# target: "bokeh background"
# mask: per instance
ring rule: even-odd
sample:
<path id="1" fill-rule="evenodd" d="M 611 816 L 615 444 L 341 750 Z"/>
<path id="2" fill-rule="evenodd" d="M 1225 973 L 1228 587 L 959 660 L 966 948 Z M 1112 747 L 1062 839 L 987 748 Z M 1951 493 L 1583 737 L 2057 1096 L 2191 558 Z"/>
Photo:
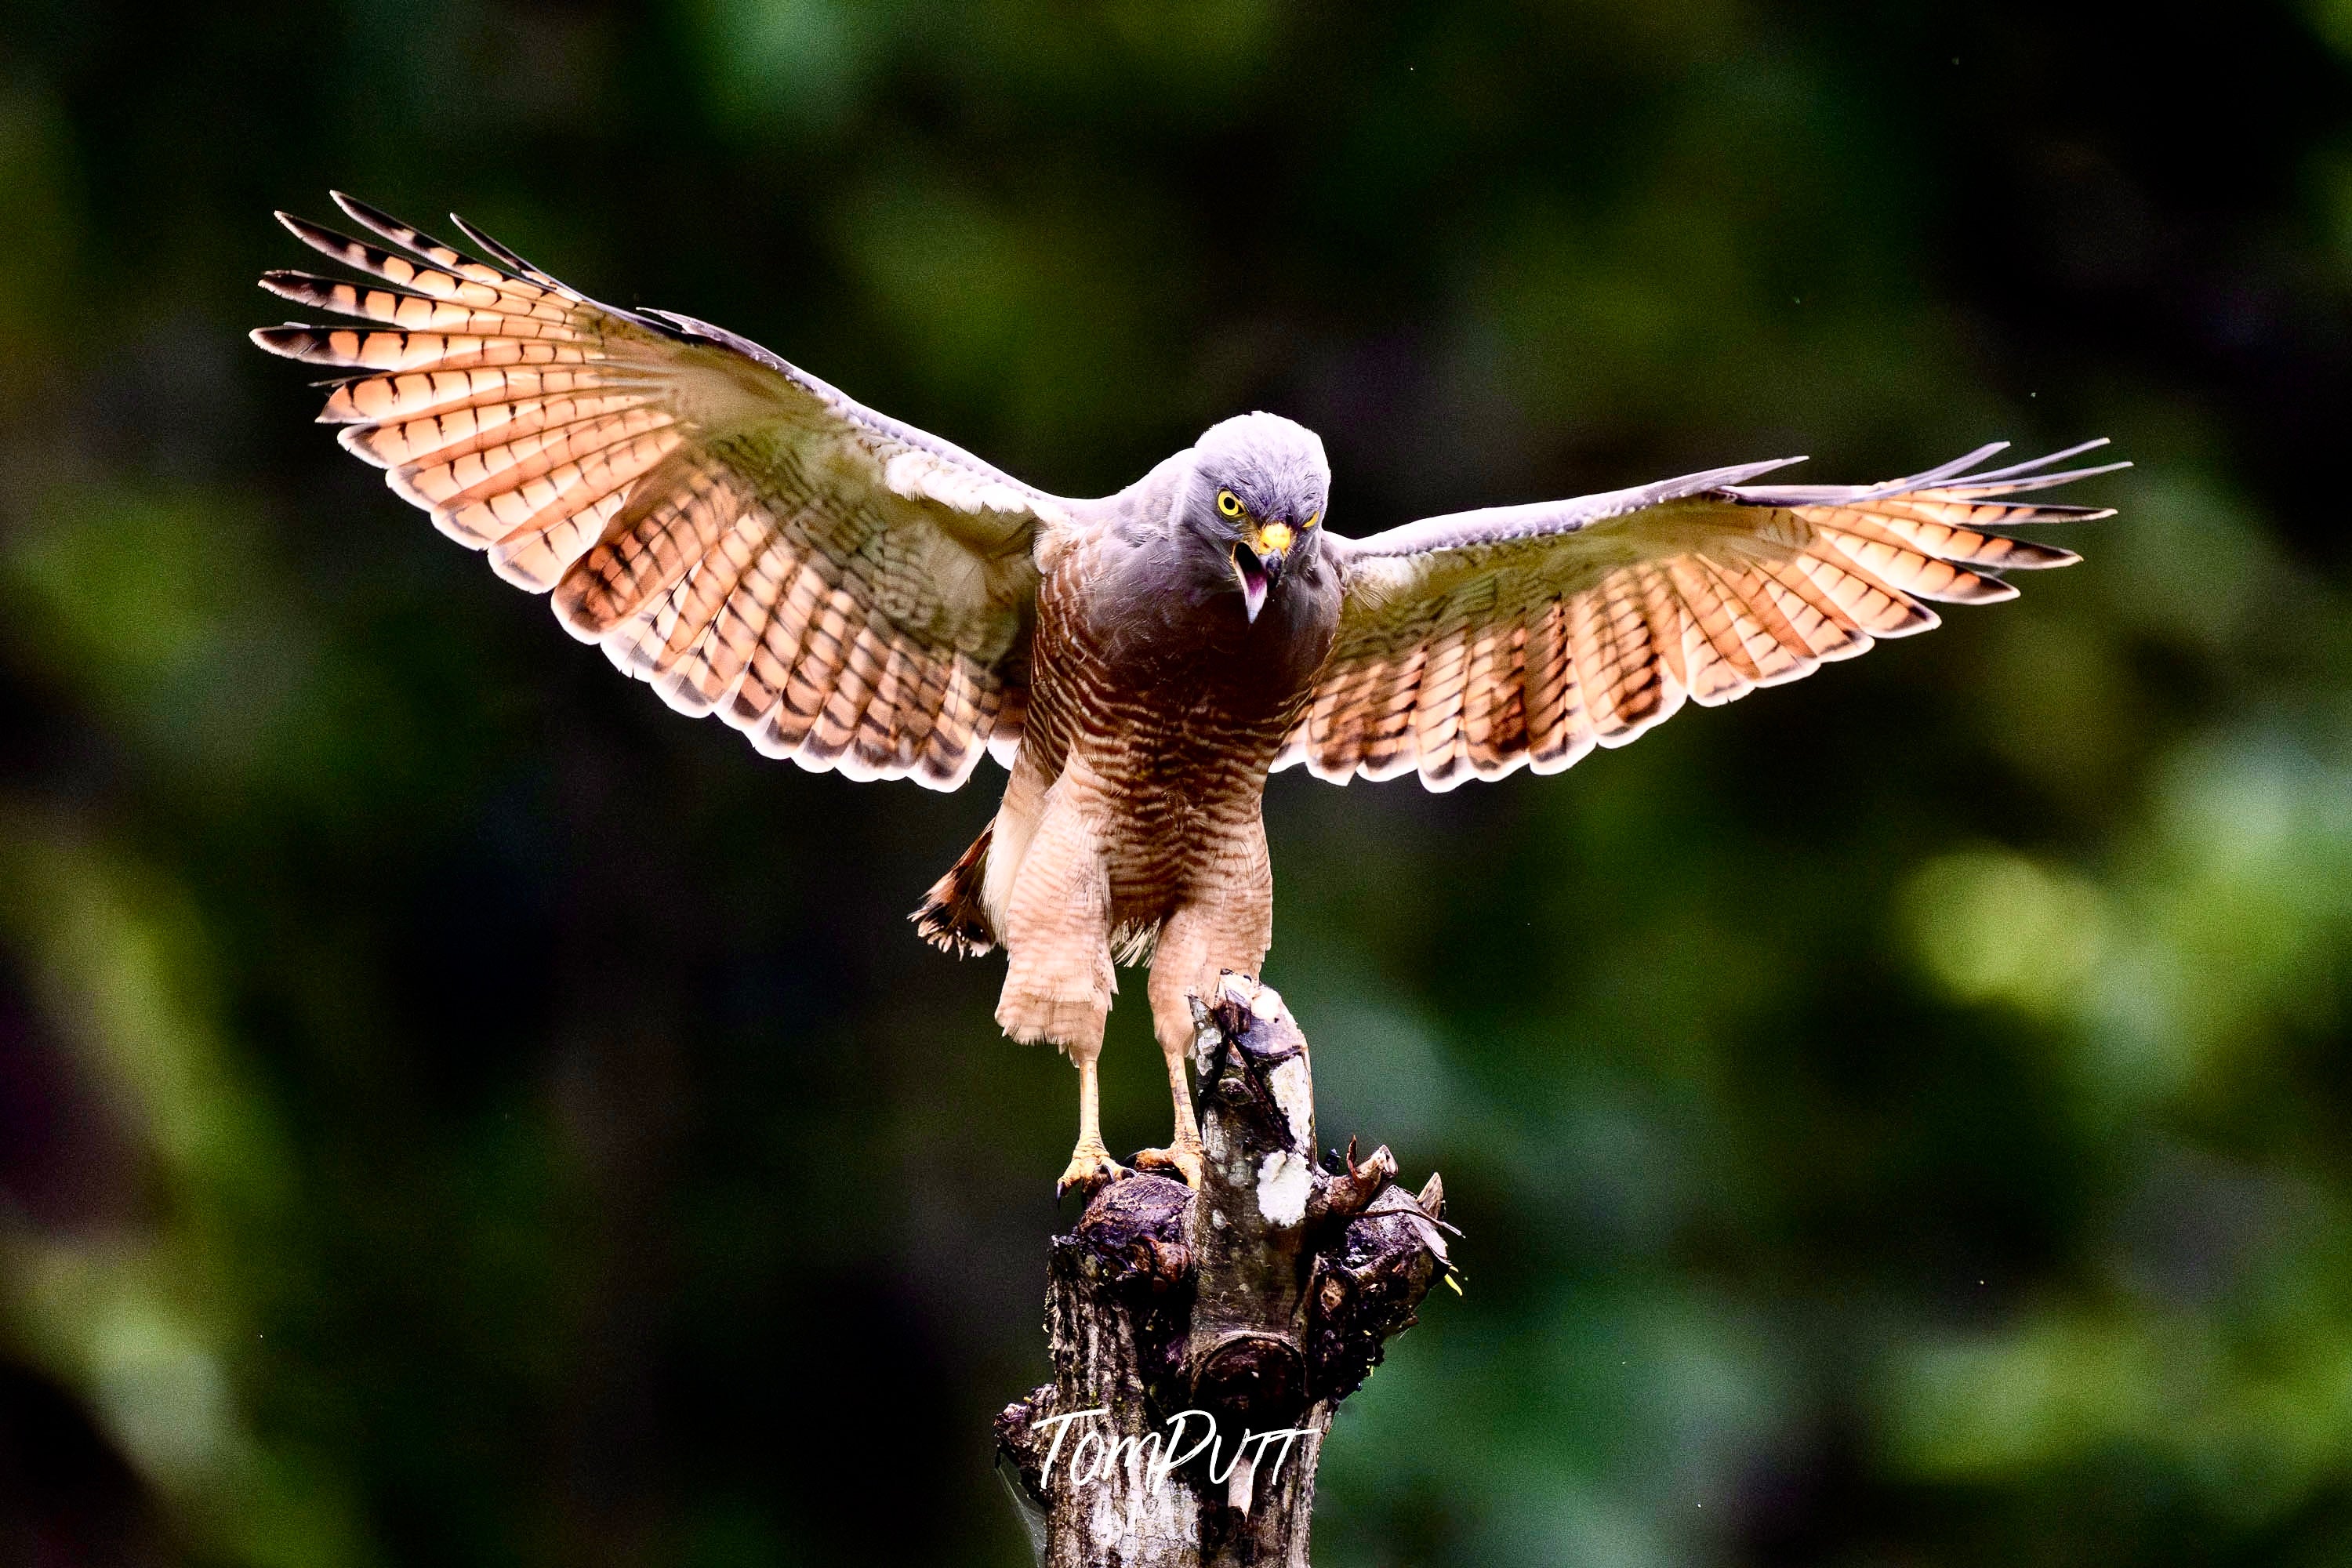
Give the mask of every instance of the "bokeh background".
<path id="1" fill-rule="evenodd" d="M 955 797 L 799 773 L 623 680 L 335 449 L 300 374 L 242 334 L 284 313 L 250 279 L 306 258 L 268 218 L 341 186 L 420 220 L 455 206 L 589 291 L 717 320 L 1052 489 L 1106 491 L 1228 412 L 1269 406 L 1323 432 L 1342 531 L 1799 450 L 1821 480 L 1882 478 L 2003 436 L 2037 449 L 2105 433 L 2138 466 L 2069 497 L 2123 509 L 2065 537 L 2089 558 L 2006 605 L 1543 778 L 1454 792 L 1277 779 L 1267 802 L 1283 913 L 1269 969 L 1317 1039 L 1326 1132 L 1359 1131 L 1447 1177 L 1468 1271 L 1345 1415 L 1326 1455 L 1317 1555 L 1327 1565 L 2324 1563 L 2352 1555 L 2352 557 L 2342 499 L 2352 380 L 2352 6 L 1593 0 L 1465 5 L 1252 0 L 683 0 L 645 10 L 556 0 L 333 0 L 251 10 L 8 0 L 0 35 L 0 1564 L 1015 1565 L 1027 1552 L 989 1466 L 989 1416 L 1045 1373 L 1038 1303 L 1074 1087 L 1064 1063 L 995 1035 L 996 962 L 953 964 L 918 944 L 902 916 L 990 813 L 994 769 Z M 1114 1017 L 1106 1114 L 1115 1148 L 1159 1141 L 1166 1103 L 1141 1007 Z"/>

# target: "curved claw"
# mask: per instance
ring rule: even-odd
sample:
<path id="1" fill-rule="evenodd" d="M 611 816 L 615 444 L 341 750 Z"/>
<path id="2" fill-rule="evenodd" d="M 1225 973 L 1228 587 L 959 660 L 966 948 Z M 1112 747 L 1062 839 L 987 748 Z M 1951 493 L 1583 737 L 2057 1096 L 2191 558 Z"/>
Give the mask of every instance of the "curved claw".
<path id="1" fill-rule="evenodd" d="M 1204 1167 L 1202 1147 L 1197 1142 L 1180 1140 L 1169 1147 L 1139 1151 L 1133 1158 L 1137 1170 L 1179 1173 L 1189 1187 L 1196 1191 L 1202 1185 Z"/>
<path id="2" fill-rule="evenodd" d="M 1105 1185 L 1126 1177 L 1130 1173 L 1110 1157 L 1099 1142 L 1090 1147 L 1083 1143 L 1075 1149 L 1069 1164 L 1057 1181 L 1055 1190 L 1057 1202 L 1073 1189 L 1081 1190 L 1087 1202 Z"/>

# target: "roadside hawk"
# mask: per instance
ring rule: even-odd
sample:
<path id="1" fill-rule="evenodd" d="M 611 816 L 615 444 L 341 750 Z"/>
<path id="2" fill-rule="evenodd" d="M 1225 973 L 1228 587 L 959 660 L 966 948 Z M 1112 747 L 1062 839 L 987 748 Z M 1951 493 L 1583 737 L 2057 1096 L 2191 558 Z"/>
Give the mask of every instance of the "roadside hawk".
<path id="1" fill-rule="evenodd" d="M 1171 1144 L 1137 1158 L 1198 1181 L 1201 1152 L 1183 1065 L 1193 1027 L 1186 1000 L 1227 970 L 1255 974 L 1272 940 L 1272 891 L 1260 805 L 1268 771 L 1296 763 L 1333 783 L 1417 773 L 1427 787 L 1567 767 L 1595 747 L 1622 746 L 1690 701 L 1714 706 L 1937 623 L 1927 604 L 2010 598 L 1997 570 L 2062 566 L 2075 555 L 1995 531 L 2106 513 L 2014 499 L 2119 466 L 2057 468 L 2101 442 L 1989 470 L 2000 443 L 1900 480 L 1854 487 L 1754 484 L 1794 458 L 1719 468 L 1602 495 L 1433 517 L 1359 541 L 1326 526 L 1330 469 L 1314 433 L 1265 412 L 1225 420 L 1109 498 L 1050 496 L 940 439 L 872 410 L 745 339 L 679 314 L 599 304 L 461 222 L 478 260 L 338 194 L 362 241 L 279 215 L 297 237 L 363 278 L 269 272 L 268 290 L 359 324 L 257 330 L 260 347 L 339 371 L 320 416 L 404 497 L 516 585 L 550 594 L 561 623 L 688 715 L 717 714 L 762 751 L 814 769 L 956 789 L 987 751 L 1011 770 L 996 817 L 915 912 L 922 935 L 952 952 L 1007 952 L 998 1021 L 1014 1039 L 1056 1044 L 1080 1073 L 1079 1136 L 1062 1184 L 1090 1185 L 1120 1173 L 1098 1134 L 1097 1067 L 1118 962 L 1150 963 L 1149 994 L 1175 1107 Z"/>

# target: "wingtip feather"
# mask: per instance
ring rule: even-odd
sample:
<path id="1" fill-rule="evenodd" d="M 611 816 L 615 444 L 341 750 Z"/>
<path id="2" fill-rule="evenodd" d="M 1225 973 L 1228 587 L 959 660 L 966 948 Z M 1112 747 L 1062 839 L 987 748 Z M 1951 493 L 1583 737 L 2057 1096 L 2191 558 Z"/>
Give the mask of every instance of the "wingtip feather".
<path id="1" fill-rule="evenodd" d="M 338 442 L 347 452 L 373 467 L 382 469 L 390 468 L 390 463 L 368 445 L 368 438 L 376 433 L 374 425 L 331 421 L 341 426 L 336 434 Z M 329 422 L 322 414 L 320 422 Z"/>
<path id="2" fill-rule="evenodd" d="M 274 215 L 278 221 L 299 240 L 312 249 L 340 260 L 349 260 L 352 250 L 358 247 L 358 242 L 290 212 L 278 209 Z"/>
<path id="3" fill-rule="evenodd" d="M 494 260 L 517 272 L 534 279 L 552 282 L 549 276 L 511 249 L 452 211 L 449 216 L 451 221 L 465 237 L 488 253 Z"/>
<path id="4" fill-rule="evenodd" d="M 308 358 L 316 343 L 316 330 L 303 323 L 288 322 L 276 326 L 253 329 L 248 334 L 249 341 L 267 352 L 284 357 L 299 360 Z"/>
<path id="5" fill-rule="evenodd" d="M 330 190 L 331 200 L 346 216 L 387 242 L 413 250 L 427 238 L 389 214 L 340 190 Z"/>

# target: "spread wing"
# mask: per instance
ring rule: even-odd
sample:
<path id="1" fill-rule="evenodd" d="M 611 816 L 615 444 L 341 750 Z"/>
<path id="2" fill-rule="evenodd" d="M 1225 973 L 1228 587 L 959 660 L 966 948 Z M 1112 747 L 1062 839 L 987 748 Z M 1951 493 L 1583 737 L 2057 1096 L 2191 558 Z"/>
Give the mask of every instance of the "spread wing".
<path id="1" fill-rule="evenodd" d="M 909 777 L 936 788 L 957 787 L 991 744 L 1008 756 L 1023 721 L 1038 530 L 1066 521 L 1063 504 L 940 439 L 879 415 L 747 341 L 672 312 L 624 310 L 586 298 L 457 220 L 491 261 L 474 259 L 340 194 L 337 205 L 381 247 L 278 215 L 299 239 L 362 275 L 361 282 L 281 270 L 261 279 L 273 293 L 363 324 L 263 328 L 252 337 L 271 353 L 345 369 L 320 417 L 446 534 L 487 554 L 501 577 L 551 598 L 561 622 L 689 715 L 717 712 L 764 752 L 857 777 Z"/>
<path id="2" fill-rule="evenodd" d="M 2109 515 L 2107 510 L 2007 500 L 2126 465 L 2053 471 L 2053 466 L 2104 444 L 2096 441 L 2011 468 L 1971 472 L 2006 445 L 1997 443 L 1929 471 L 1876 486 L 1753 486 L 1745 482 L 1797 458 L 1719 469 L 1607 495 L 1435 517 L 1360 541 L 1327 540 L 1339 558 L 1345 596 L 1336 642 L 1311 703 L 1275 765 L 1300 763 L 1326 780 L 1385 779 L 1416 767 L 1432 790 L 1531 767 L 1539 773 L 1565 769 L 1595 746 L 1622 746 L 1676 711 L 1686 699 L 1714 706 L 1865 651 L 1877 637 L 1910 635 L 1937 624 L 1925 601 L 1988 602 L 2015 595 L 1993 570 L 2063 566 L 2078 558 L 2065 551 L 2001 536 L 1997 528 Z"/>

